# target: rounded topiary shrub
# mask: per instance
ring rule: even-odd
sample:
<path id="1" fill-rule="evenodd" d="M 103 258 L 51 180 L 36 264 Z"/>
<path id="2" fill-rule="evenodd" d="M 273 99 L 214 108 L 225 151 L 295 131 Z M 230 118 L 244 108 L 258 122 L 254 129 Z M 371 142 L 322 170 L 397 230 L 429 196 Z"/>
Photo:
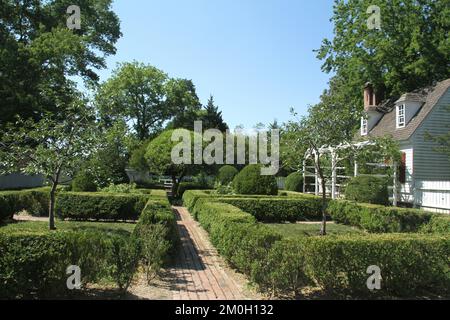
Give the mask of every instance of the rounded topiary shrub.
<path id="1" fill-rule="evenodd" d="M 239 172 L 236 168 L 230 165 L 225 165 L 220 168 L 217 176 L 216 181 L 222 185 L 227 185 L 231 182 L 232 182 L 234 178 Z"/>
<path id="2" fill-rule="evenodd" d="M 239 173 L 234 178 L 232 183 L 234 191 L 239 194 L 258 195 L 277 195 L 278 191 L 277 183 L 275 177 L 271 175 L 269 176 L 265 176 L 261 175 L 261 165 L 248 165 Z"/>
<path id="3" fill-rule="evenodd" d="M 291 174 L 286 178 L 285 183 L 285 190 L 298 192 L 302 192 L 303 190 L 303 176 L 301 173 L 297 172 Z"/>
<path id="4" fill-rule="evenodd" d="M 93 192 L 97 191 L 97 187 L 95 183 L 94 182 L 94 178 L 92 174 L 85 170 L 83 170 L 78 173 L 75 177 L 72 182 L 72 191 L 77 192 Z"/>
<path id="5" fill-rule="evenodd" d="M 385 205 L 389 205 L 389 198 L 388 187 L 386 179 L 381 178 L 373 176 L 358 176 L 351 179 L 348 183 L 345 189 L 345 196 L 347 200 L 365 203 Z"/>

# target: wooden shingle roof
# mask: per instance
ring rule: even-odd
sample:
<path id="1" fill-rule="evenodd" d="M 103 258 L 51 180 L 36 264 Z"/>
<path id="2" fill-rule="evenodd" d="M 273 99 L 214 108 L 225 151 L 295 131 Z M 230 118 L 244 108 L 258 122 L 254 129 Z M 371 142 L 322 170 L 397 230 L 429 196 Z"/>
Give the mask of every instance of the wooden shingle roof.
<path id="1" fill-rule="evenodd" d="M 416 101 L 423 101 L 424 103 L 417 113 L 404 128 L 396 128 L 396 120 L 395 103 L 396 99 L 391 99 L 382 103 L 378 107 L 378 111 L 384 113 L 382 117 L 369 133 L 369 136 L 382 137 L 382 136 L 391 135 L 396 140 L 406 140 L 410 138 L 431 111 L 433 108 L 450 87 L 450 79 L 448 79 L 438 83 L 433 87 L 418 90 L 414 92 L 403 95 L 398 101 L 401 101 L 406 99 Z M 356 133 L 358 137 L 361 138 L 360 133 Z"/>

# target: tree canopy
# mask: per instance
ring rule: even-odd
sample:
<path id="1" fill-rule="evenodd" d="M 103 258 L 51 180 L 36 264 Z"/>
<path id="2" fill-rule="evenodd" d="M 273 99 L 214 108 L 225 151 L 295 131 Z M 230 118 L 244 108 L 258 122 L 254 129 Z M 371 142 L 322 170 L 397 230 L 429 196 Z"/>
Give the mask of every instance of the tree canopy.
<path id="1" fill-rule="evenodd" d="M 188 110 L 200 106 L 192 81 L 183 79 L 171 79 L 162 71 L 155 67 L 134 61 L 134 62 L 119 64 L 118 68 L 114 71 L 112 77 L 101 85 L 96 96 L 96 102 L 103 120 L 107 123 L 111 123 L 119 119 L 127 122 L 131 121 L 137 136 L 140 140 L 144 140 L 161 131 L 164 123 L 176 116 L 180 116 Z"/>
<path id="2" fill-rule="evenodd" d="M 67 16 L 66 10 L 73 2 L 66 0 L 54 0 L 50 1 L 38 0 L 0 0 L 0 96 L 2 116 L 0 120 L 0 129 L 17 116 L 39 120 L 48 112 L 63 112 L 63 107 L 70 104 L 74 91 L 74 83 L 68 77 L 79 76 L 87 82 L 98 81 L 96 70 L 106 66 L 105 57 L 116 52 L 115 43 L 121 35 L 118 17 L 111 10 L 111 0 L 87 0 L 77 1 L 82 13 L 82 24 L 80 30 L 69 30 L 66 25 Z"/>
<path id="3" fill-rule="evenodd" d="M 362 103 L 361 94 L 364 84 L 369 81 L 374 84 L 379 93 L 384 93 L 385 97 L 396 96 L 431 84 L 435 81 L 443 80 L 450 77 L 450 43 L 448 35 L 450 28 L 450 4 L 448 0 L 441 1 L 431 0 L 392 0 L 388 1 L 376 0 L 335 0 L 332 21 L 334 25 L 334 36 L 332 40 L 324 39 L 321 48 L 317 51 L 319 59 L 324 61 L 322 69 L 327 72 L 334 72 L 335 76 L 331 84 L 330 90 L 335 92 L 332 97 L 335 102 L 358 106 L 358 110 L 362 110 Z M 367 21 L 370 15 L 366 10 L 372 5 L 378 5 L 381 10 L 381 30 L 368 30 Z"/>

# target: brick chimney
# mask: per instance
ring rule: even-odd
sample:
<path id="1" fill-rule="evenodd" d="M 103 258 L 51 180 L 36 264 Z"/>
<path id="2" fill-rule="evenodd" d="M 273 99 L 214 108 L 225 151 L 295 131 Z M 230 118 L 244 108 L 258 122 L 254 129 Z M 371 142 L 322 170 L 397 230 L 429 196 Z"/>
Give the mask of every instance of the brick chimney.
<path id="1" fill-rule="evenodd" d="M 381 103 L 382 94 L 377 94 L 377 93 L 372 84 L 369 82 L 364 85 L 364 109 L 366 116 L 361 118 L 361 135 L 367 135 L 372 129 L 382 116 L 382 113 L 377 110 L 377 105 Z"/>
<path id="2" fill-rule="evenodd" d="M 367 112 L 371 111 L 375 111 L 376 107 L 379 102 L 377 98 L 378 98 L 374 89 L 372 83 L 369 82 L 365 84 L 364 91 L 364 110 Z"/>

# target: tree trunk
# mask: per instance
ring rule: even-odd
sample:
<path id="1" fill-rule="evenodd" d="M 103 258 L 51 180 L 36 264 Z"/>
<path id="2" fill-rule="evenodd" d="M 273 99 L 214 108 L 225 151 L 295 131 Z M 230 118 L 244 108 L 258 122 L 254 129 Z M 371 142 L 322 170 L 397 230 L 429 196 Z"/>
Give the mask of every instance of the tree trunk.
<path id="1" fill-rule="evenodd" d="M 56 230 L 55 223 L 55 213 L 54 215 L 55 207 L 55 203 L 56 195 L 55 197 L 56 192 L 57 182 L 53 182 L 50 194 L 49 214 L 49 226 L 50 230 Z"/>
<path id="2" fill-rule="evenodd" d="M 326 204 L 326 182 L 323 176 L 321 176 L 322 194 L 322 224 L 321 228 L 320 235 L 325 236 L 326 234 L 326 224 L 327 220 L 326 209 L 327 205 Z"/>
<path id="3" fill-rule="evenodd" d="M 176 176 L 173 175 L 172 178 L 172 196 L 175 197 L 177 196 L 177 189 L 178 185 Z"/>

